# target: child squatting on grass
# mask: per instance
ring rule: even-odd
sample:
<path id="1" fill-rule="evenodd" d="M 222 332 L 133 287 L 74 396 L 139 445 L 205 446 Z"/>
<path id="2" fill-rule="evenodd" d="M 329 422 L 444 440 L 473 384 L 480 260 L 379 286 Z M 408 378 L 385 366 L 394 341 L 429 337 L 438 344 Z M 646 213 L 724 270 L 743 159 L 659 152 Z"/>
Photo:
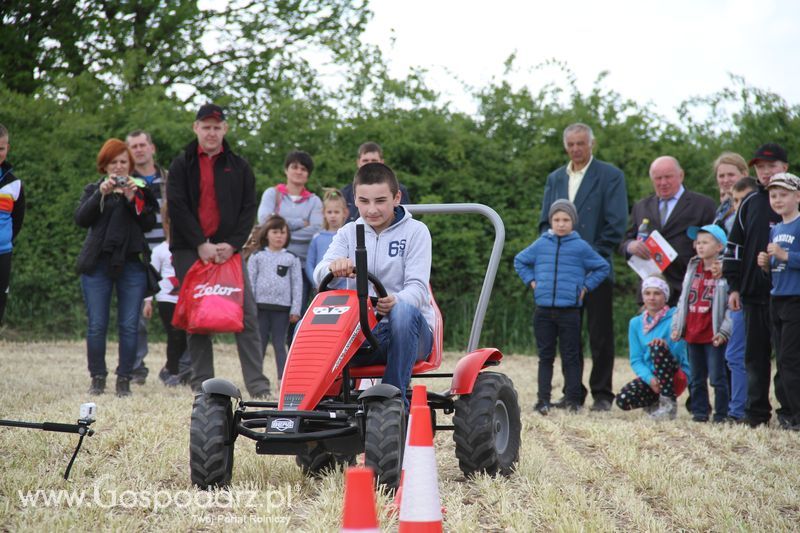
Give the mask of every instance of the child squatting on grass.
<path id="1" fill-rule="evenodd" d="M 694 240 L 694 247 L 697 255 L 689 261 L 682 286 L 682 291 L 673 316 L 671 339 L 676 341 L 682 338 L 686 341 L 691 371 L 690 388 L 690 408 L 694 422 L 707 422 L 711 411 L 707 385 L 709 378 L 714 389 L 714 422 L 725 422 L 728 415 L 729 393 L 727 373 L 725 367 L 725 345 L 731 334 L 731 317 L 727 305 L 728 294 L 727 283 L 724 279 L 715 279 L 712 270 L 728 242 L 724 229 L 714 223 L 700 227 L 689 227 L 686 234 Z"/>
<path id="2" fill-rule="evenodd" d="M 652 276 L 642 280 L 642 295 L 644 303 L 644 311 L 630 320 L 629 331 L 630 362 L 633 370 L 638 377 L 624 386 L 616 398 L 617 406 L 623 410 L 645 408 L 653 419 L 675 419 L 677 412 L 676 399 L 686 386 L 686 377 L 690 375 L 690 368 L 686 353 L 686 344 L 684 340 L 675 341 L 671 340 L 671 321 L 676 309 L 666 305 L 671 290 L 663 278 Z"/>
<path id="3" fill-rule="evenodd" d="M 778 373 L 781 377 L 780 383 L 786 402 L 781 404 L 785 412 L 782 425 L 785 429 L 800 431 L 800 237 L 800 212 L 798 208 L 800 200 L 800 178 L 790 173 L 779 173 L 772 177 L 767 187 L 771 207 L 783 220 L 772 228 L 766 252 L 760 252 L 757 259 L 758 265 L 771 274 L 771 316 Z"/>
<path id="4" fill-rule="evenodd" d="M 566 408 L 573 412 L 579 411 L 581 403 L 581 382 L 580 345 L 581 308 L 585 294 L 599 286 L 609 273 L 610 267 L 607 261 L 595 251 L 573 230 L 578 220 L 577 210 L 569 200 L 560 199 L 554 202 L 549 211 L 549 220 L 551 229 L 517 255 L 514 262 L 515 268 L 523 282 L 534 290 L 535 309 L 533 323 L 539 359 L 538 376 L 538 397 L 534 409 L 544 416 L 552 409 L 551 398 L 552 378 L 557 342 L 560 347 L 565 383 Z"/>

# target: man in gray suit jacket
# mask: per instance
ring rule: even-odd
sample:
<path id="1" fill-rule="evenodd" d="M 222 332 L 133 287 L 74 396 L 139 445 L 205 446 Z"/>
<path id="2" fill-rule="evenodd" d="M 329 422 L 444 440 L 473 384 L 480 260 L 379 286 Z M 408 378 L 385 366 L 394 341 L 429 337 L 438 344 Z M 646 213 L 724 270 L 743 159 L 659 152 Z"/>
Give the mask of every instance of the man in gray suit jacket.
<path id="1" fill-rule="evenodd" d="M 567 127 L 563 134 L 564 147 L 570 159 L 568 164 L 557 169 L 548 176 L 544 191 L 539 229 L 543 233 L 549 229 L 548 213 L 551 205 L 555 200 L 564 198 L 574 202 L 578 212 L 578 220 L 574 230 L 611 264 L 611 256 L 623 237 L 626 228 L 628 208 L 626 186 L 623 171 L 610 164 L 593 158 L 594 137 L 590 127 L 580 122 Z M 611 274 L 598 288 L 586 295 L 583 306 L 586 310 L 593 365 L 589 381 L 594 403 L 592 410 L 606 411 L 610 409 L 613 401 L 612 378 L 615 353 L 613 327 L 613 264 Z"/>
<path id="2" fill-rule="evenodd" d="M 689 238 L 686 232 L 691 225 L 700 227 L 714 222 L 716 206 L 715 201 L 704 195 L 687 190 L 683 185 L 684 173 L 677 159 L 671 156 L 661 156 L 653 161 L 649 170 L 655 193 L 637 202 L 633 207 L 631 214 L 631 223 L 625 236 L 625 240 L 620 246 L 620 252 L 629 259 L 633 254 L 646 259 L 650 257 L 649 251 L 643 243 L 637 240 L 638 229 L 644 218 L 649 219 L 649 231 L 658 230 L 676 251 L 678 255 L 663 273 L 670 288 L 670 298 L 668 304 L 673 307 L 679 298 L 688 262 L 695 254 L 693 240 Z"/>

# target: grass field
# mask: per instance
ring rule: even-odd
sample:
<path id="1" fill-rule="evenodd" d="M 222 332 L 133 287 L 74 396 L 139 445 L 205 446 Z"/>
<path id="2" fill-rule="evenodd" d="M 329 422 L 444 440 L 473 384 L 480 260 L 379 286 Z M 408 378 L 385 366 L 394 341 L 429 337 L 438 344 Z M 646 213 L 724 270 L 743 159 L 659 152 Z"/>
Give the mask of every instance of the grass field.
<path id="1" fill-rule="evenodd" d="M 514 380 L 523 412 L 521 463 L 511 478 L 464 478 L 458 468 L 450 432 L 439 432 L 435 438 L 446 531 L 654 531 L 693 530 L 800 531 L 800 435 L 770 428 L 756 429 L 693 423 L 682 407 L 677 421 L 656 424 L 637 412 L 555 414 L 543 417 L 534 413 L 536 357 L 508 356 L 498 368 Z M 188 469 L 188 438 L 192 397 L 187 387 L 168 391 L 152 376 L 144 386 L 135 386 L 132 398 L 118 399 L 112 393 L 90 399 L 99 404 L 95 435 L 86 439 L 67 483 L 62 477 L 78 436 L 23 429 L 0 428 L 0 531 L 124 530 L 129 531 L 215 531 L 236 528 L 241 531 L 338 531 L 341 513 L 342 473 L 306 480 L 291 457 L 256 455 L 252 440 L 237 439 L 232 488 L 226 492 L 200 492 L 190 486 Z M 84 345 L 76 343 L 28 344 L 0 342 L 0 419 L 74 423 L 81 403 L 89 400 Z M 233 345 L 217 345 L 216 373 L 243 385 Z M 627 361 L 619 358 L 614 380 L 617 388 L 632 377 Z M 163 362 L 164 345 L 152 344 L 149 367 L 156 372 Z M 447 389 L 447 380 L 428 380 L 434 391 Z M 382 528 L 396 529 L 396 519 L 383 516 Z M 107 362 L 114 367 L 116 345 L 111 345 Z M 457 355 L 449 354 L 443 368 L 452 369 Z M 270 358 L 264 367 L 274 380 L 274 364 Z M 378 502 L 382 509 L 389 499 L 383 494 Z"/>

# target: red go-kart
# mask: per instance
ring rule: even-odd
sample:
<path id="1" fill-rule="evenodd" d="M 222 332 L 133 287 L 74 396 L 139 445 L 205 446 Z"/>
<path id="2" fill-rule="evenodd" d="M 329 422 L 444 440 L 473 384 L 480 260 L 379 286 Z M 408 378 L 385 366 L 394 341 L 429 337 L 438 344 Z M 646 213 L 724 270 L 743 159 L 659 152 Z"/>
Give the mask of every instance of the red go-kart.
<path id="1" fill-rule="evenodd" d="M 195 397 L 191 420 L 190 447 L 191 481 L 200 488 L 225 487 L 231 482 L 235 440 L 239 435 L 256 440 L 256 453 L 293 455 L 305 472 L 316 475 L 339 464 L 352 464 L 357 454 L 364 452 L 366 464 L 374 469 L 379 482 L 391 490 L 397 487 L 401 472 L 407 417 L 402 396 L 410 397 L 411 392 L 383 383 L 363 388 L 371 379 L 382 378 L 384 366 L 353 367 L 350 362 L 367 339 L 370 346 L 377 346 L 371 331 L 380 320 L 368 295 L 368 279 L 379 296 L 387 294 L 379 280 L 368 274 L 361 226 L 356 251 L 356 290 L 328 290 L 331 274 L 324 281 L 297 328 L 286 363 L 278 401 L 243 401 L 236 385 L 217 377 L 203 382 L 203 392 Z M 460 469 L 466 476 L 480 472 L 509 475 L 518 461 L 520 440 L 520 409 L 512 381 L 502 373 L 481 371 L 486 367 L 498 365 L 503 355 L 495 348 L 474 349 L 459 360 L 453 373 L 435 373 L 442 360 L 442 316 L 433 299 L 436 318 L 433 347 L 428 359 L 415 363 L 411 377 L 452 378 L 448 389 L 426 395 L 436 430 L 452 430 Z M 451 204 L 447 206 L 406 206 L 413 212 L 491 212 L 497 229 L 494 249 L 483 290 L 491 288 L 502 248 L 502 222 L 492 209 L 478 204 Z M 454 415 L 452 425 L 436 425 L 436 411 Z M 488 295 L 482 293 L 479 307 L 488 305 Z"/>

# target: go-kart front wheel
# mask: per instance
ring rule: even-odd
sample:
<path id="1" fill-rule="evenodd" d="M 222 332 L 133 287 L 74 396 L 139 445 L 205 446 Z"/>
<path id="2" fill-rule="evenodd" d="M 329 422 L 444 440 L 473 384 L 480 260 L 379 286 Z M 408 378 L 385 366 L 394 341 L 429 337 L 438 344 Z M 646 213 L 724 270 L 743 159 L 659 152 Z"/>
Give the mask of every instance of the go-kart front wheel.
<path id="1" fill-rule="evenodd" d="M 402 469 L 402 459 L 405 441 L 406 418 L 404 404 L 402 398 L 396 397 L 371 402 L 367 404 L 365 447 L 365 461 L 367 466 L 373 468 L 378 482 L 383 485 L 389 490 L 395 490 L 398 486 Z"/>
<path id="2" fill-rule="evenodd" d="M 456 455 L 461 471 L 467 476 L 477 473 L 484 472 L 493 476 L 498 473 L 507 476 L 511 474 L 519 457 L 521 423 L 517 394 L 511 381 L 506 375 L 490 372 L 483 372 L 478 375 L 471 394 L 461 396 L 455 403 L 455 411 L 453 419 L 455 428 L 453 436 L 456 446 Z"/>
<path id="3" fill-rule="evenodd" d="M 202 489 L 227 487 L 231 481 L 233 465 L 234 446 L 231 442 L 233 417 L 230 397 L 216 394 L 200 394 L 195 397 L 192 410 L 190 436 L 190 470 L 192 483 Z"/>

